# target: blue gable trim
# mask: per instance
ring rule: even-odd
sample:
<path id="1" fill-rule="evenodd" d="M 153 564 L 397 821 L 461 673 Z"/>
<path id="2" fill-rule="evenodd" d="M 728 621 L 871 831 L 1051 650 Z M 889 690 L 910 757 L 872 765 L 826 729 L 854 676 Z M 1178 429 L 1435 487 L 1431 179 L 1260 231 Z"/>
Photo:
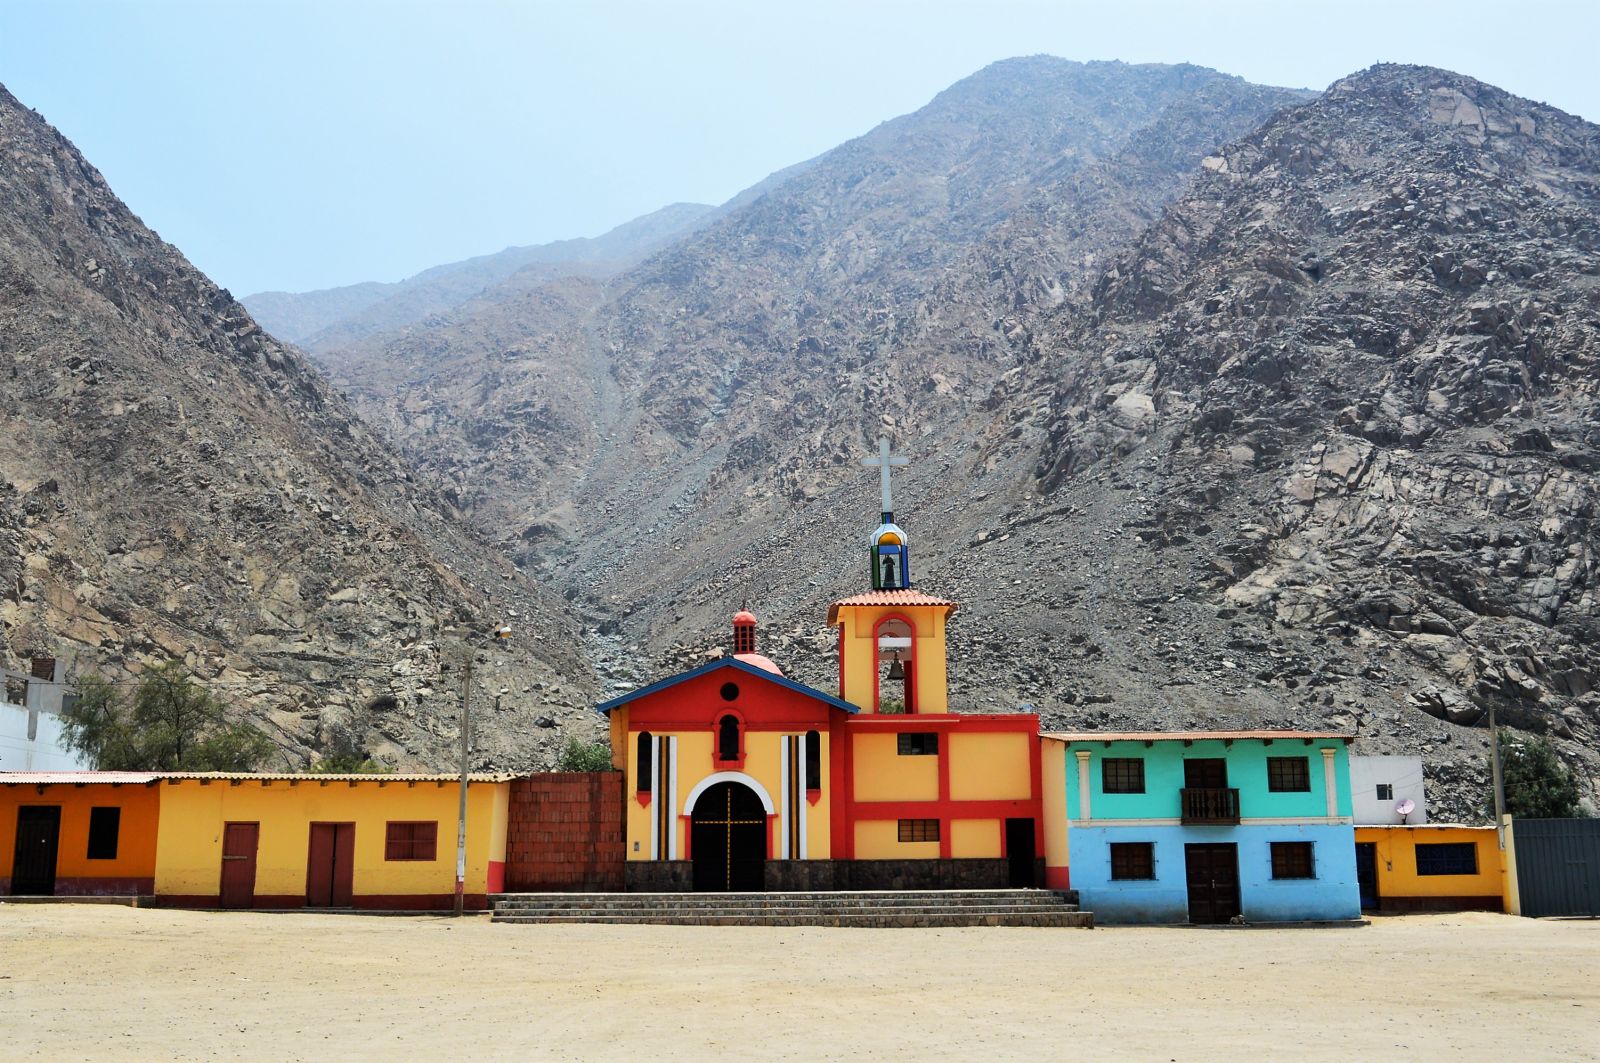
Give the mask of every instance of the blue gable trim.
<path id="1" fill-rule="evenodd" d="M 640 698 L 719 669 L 729 668 L 746 673 L 824 703 L 831 707 L 853 714 L 860 712 L 855 705 L 802 684 L 728 656 L 717 659 L 687 671 L 660 680 L 597 705 L 597 711 L 606 714 L 616 708 Z"/>

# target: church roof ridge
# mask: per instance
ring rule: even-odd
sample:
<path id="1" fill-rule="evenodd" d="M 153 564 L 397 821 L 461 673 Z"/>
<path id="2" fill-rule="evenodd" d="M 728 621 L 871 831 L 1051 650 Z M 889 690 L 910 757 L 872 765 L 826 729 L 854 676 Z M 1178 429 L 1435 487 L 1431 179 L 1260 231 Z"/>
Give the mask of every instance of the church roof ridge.
<path id="1" fill-rule="evenodd" d="M 855 705 L 734 656 L 723 656 L 691 669 L 664 678 L 597 705 L 595 710 L 608 715 L 612 710 L 639 698 L 665 689 L 720 668 L 731 668 L 758 677 L 852 714 L 861 711 Z"/>

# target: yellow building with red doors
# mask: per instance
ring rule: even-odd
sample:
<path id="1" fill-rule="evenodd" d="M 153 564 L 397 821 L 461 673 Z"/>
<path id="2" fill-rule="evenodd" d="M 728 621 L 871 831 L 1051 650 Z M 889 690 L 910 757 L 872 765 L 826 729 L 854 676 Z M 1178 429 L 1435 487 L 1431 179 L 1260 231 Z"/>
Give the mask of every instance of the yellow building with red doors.
<path id="1" fill-rule="evenodd" d="M 609 717 L 614 763 L 625 775 L 626 881 L 630 889 L 776 890 L 995 887 L 1043 885 L 1041 790 L 1037 717 L 1031 714 L 980 714 L 951 711 L 945 628 L 957 604 L 910 586 L 908 538 L 889 508 L 887 446 L 880 456 L 885 480 L 882 520 L 868 541 L 872 589 L 831 604 L 826 622 L 837 630 L 838 694 L 827 693 L 788 679 L 777 665 L 757 651 L 757 618 L 743 609 L 734 617 L 732 654 L 607 701 L 597 708 Z"/>

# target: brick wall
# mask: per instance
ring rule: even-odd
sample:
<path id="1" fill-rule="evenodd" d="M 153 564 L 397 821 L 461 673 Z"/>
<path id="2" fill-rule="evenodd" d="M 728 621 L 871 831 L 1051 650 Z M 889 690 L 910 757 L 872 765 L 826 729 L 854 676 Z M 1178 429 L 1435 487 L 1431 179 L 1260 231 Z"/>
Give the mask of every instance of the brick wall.
<path id="1" fill-rule="evenodd" d="M 511 780 L 504 889 L 508 892 L 594 892 L 622 890 L 625 853 L 623 831 L 623 775 L 617 771 L 585 773 L 543 773 Z"/>

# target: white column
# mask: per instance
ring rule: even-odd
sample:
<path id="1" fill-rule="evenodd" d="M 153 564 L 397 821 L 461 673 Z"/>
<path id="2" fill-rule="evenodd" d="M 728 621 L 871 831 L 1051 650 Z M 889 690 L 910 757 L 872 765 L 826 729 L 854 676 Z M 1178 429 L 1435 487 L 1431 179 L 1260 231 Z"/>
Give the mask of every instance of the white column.
<path id="1" fill-rule="evenodd" d="M 780 840 L 777 856 L 781 859 L 790 858 L 789 845 L 790 790 L 789 785 L 792 736 L 781 736 L 780 745 L 780 795 L 778 835 Z"/>
<path id="2" fill-rule="evenodd" d="M 798 811 L 799 827 L 799 847 L 798 858 L 803 860 L 808 858 L 808 808 L 810 803 L 803 784 L 805 780 L 803 776 L 800 781 L 802 785 L 796 787 L 796 792 L 800 795 Z M 806 741 L 804 734 L 796 739 L 800 752 L 798 762 L 801 772 L 805 771 Z M 819 757 L 820 755 L 820 734 L 819 736 Z"/>
<path id="3" fill-rule="evenodd" d="M 1333 748 L 1322 748 L 1321 752 L 1323 757 L 1326 801 L 1326 813 L 1329 819 L 1336 818 L 1338 814 L 1337 787 L 1336 782 L 1337 778 L 1335 757 L 1337 751 Z"/>
<path id="4" fill-rule="evenodd" d="M 678 744 L 676 736 L 669 736 L 666 740 L 667 744 L 668 784 L 664 798 L 668 803 L 666 822 L 668 826 L 667 849 L 667 859 L 674 860 L 679 859 L 678 834 L 680 827 L 676 794 L 678 787 Z"/>
<path id="5" fill-rule="evenodd" d="M 650 741 L 651 787 L 652 800 L 651 813 L 650 860 L 660 859 L 661 841 L 659 836 L 661 788 L 660 763 L 660 736 L 652 735 Z"/>
<path id="6" fill-rule="evenodd" d="M 1091 818 L 1091 788 L 1089 764 L 1091 756 L 1090 751 L 1084 750 L 1075 751 L 1078 767 L 1078 788 L 1080 808 L 1079 822 L 1088 822 Z"/>

